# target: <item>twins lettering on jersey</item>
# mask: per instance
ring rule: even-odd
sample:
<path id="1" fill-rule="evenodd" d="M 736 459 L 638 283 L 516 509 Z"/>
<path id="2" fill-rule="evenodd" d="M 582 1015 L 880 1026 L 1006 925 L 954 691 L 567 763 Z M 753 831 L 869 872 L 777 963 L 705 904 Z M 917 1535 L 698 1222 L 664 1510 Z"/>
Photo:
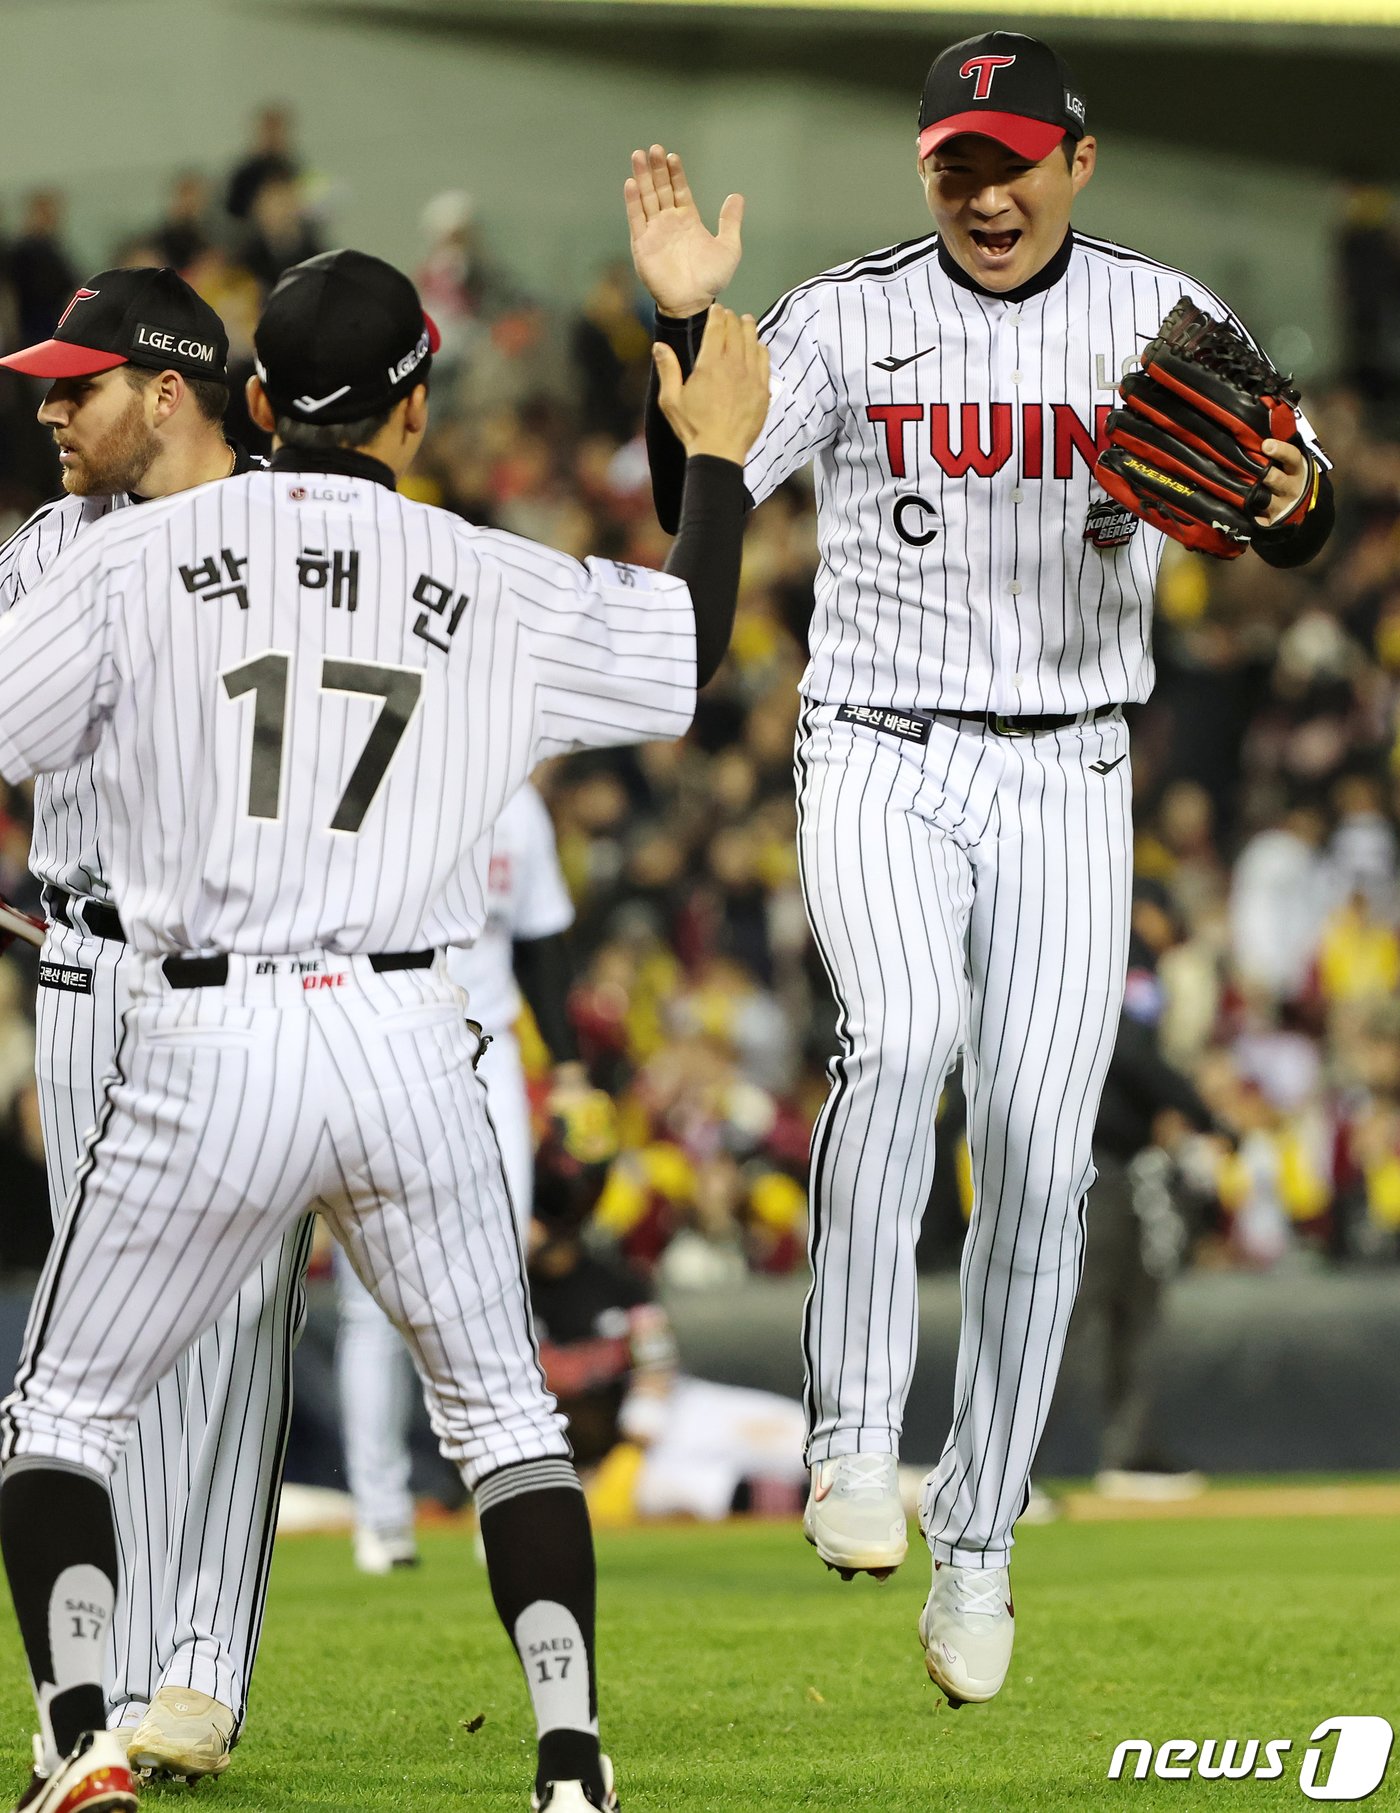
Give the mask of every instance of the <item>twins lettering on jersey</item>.
<path id="1" fill-rule="evenodd" d="M 895 480 L 908 477 L 911 451 L 926 443 L 929 454 L 948 479 L 991 478 L 1016 457 L 1022 479 L 1067 481 L 1073 477 L 1076 458 L 1090 470 L 1106 442 L 1106 423 L 1113 404 L 1096 405 L 1093 430 L 1070 403 L 966 402 L 956 407 L 946 402 L 867 404 L 866 418 L 883 431 L 883 463 Z M 896 497 L 890 511 L 892 526 L 906 546 L 925 547 L 939 534 L 936 504 L 914 492 Z M 1136 520 L 1115 509 L 1110 520 L 1092 504 L 1083 535 L 1102 551 L 1126 544 L 1136 530 Z M 890 355 L 873 362 L 875 369 L 894 374 L 936 350 L 934 343 L 903 356 Z M 1117 386 L 1104 353 L 1095 354 L 1095 388 L 1114 392 Z M 1120 375 L 1137 364 L 1132 355 L 1121 361 Z"/>
<path id="2" fill-rule="evenodd" d="M 884 429 L 884 459 L 892 478 L 907 476 L 911 428 L 927 422 L 927 433 L 921 436 L 932 458 L 949 478 L 990 477 L 1007 465 L 1019 443 L 1021 476 L 1035 480 L 1048 476 L 1064 481 L 1072 477 L 1076 454 L 1090 470 L 1106 441 L 1106 423 L 1112 404 L 1097 405 L 1093 430 L 1068 403 L 1014 405 L 1008 402 L 958 404 L 955 429 L 953 405 L 912 403 L 867 404 L 866 418 Z M 1045 466 L 1047 420 L 1049 428 L 1050 471 Z M 1021 433 L 1014 433 L 1018 414 Z"/>
<path id="3" fill-rule="evenodd" d="M 1018 476 L 1030 480 L 1071 480 L 1077 459 L 1090 469 L 1105 443 L 1110 403 L 1096 406 L 1093 431 L 1068 403 L 991 404 L 962 403 L 955 419 L 952 405 L 911 403 L 868 404 L 864 413 L 883 435 L 883 462 L 894 480 L 908 477 L 911 451 L 924 444 L 935 463 L 949 479 L 991 479 L 1018 454 Z M 916 491 L 897 496 L 890 508 L 890 521 L 901 541 L 912 547 L 927 547 L 939 534 L 937 505 Z M 1117 511 L 1110 528 L 1095 514 L 1092 504 L 1083 537 L 1102 550 L 1122 545 L 1134 534 L 1136 520 Z"/>

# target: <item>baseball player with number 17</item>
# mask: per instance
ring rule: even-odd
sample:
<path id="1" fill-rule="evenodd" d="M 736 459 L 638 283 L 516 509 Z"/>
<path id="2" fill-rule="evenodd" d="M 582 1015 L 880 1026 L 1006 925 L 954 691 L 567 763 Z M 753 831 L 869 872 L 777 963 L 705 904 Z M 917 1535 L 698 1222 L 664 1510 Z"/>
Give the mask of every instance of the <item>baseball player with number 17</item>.
<path id="1" fill-rule="evenodd" d="M 744 474 L 754 504 L 814 459 L 821 554 L 797 746 L 801 871 L 809 919 L 838 1003 L 840 1047 L 811 1151 L 811 1287 L 804 1324 L 811 1485 L 805 1533 L 831 1567 L 887 1575 L 907 1554 L 895 1466 L 917 1332 L 916 1235 L 931 1183 L 935 1105 L 951 1065 L 963 1054 L 976 1204 L 962 1259 L 960 1345 L 950 1431 L 920 1505 L 934 1575 L 918 1627 L 929 1675 L 954 1704 L 992 1698 L 1008 1673 L 1014 1625 L 1008 1563 L 1079 1280 L 1093 1129 L 1124 990 L 1131 861 L 1131 793 L 1124 705 L 1145 699 L 1152 683 L 1151 604 L 1165 529 L 1194 544 L 1295 565 L 1321 548 L 1333 516 L 1324 459 L 1292 408 L 1265 413 L 1228 535 L 1173 453 L 1161 472 L 1138 452 L 1100 482 L 1115 388 L 1181 296 L 1229 323 L 1228 310 L 1196 280 L 1136 251 L 1071 230 L 1071 208 L 1096 166 L 1081 89 L 1052 49 L 1031 37 L 997 30 L 950 46 L 929 69 L 918 122 L 916 168 L 937 231 L 832 268 L 784 296 L 759 324 L 773 363 L 772 407 Z M 661 403 L 688 367 L 701 312 L 732 278 L 740 256 L 741 197 L 726 200 L 716 236 L 705 228 L 676 155 L 636 151 L 625 193 L 636 270 L 656 301 Z M 658 514 L 669 527 L 678 501 L 679 451 L 652 393 L 647 428 Z M 1225 439 L 1197 417 L 1196 447 Z"/>
<path id="2" fill-rule="evenodd" d="M 474 1060 L 479 1050 L 442 952 L 477 935 L 484 912 L 477 848 L 510 797 L 545 755 L 682 734 L 732 629 L 742 527 L 742 462 L 767 409 L 767 357 L 748 323 L 717 307 L 676 421 L 688 449 L 682 528 L 663 575 L 601 559 L 585 564 L 402 498 L 395 487 L 424 437 L 434 331 L 409 280 L 378 259 L 341 250 L 291 268 L 259 320 L 249 409 L 274 438 L 272 465 L 93 523 L 0 623 L 0 771 L 11 784 L 91 755 L 110 880 L 129 942 L 130 1002 L 103 1101 L 32 1306 L 16 1383 L 0 1418 L 0 1542 L 35 1695 L 40 1737 L 25 1813 L 127 1813 L 138 1804 L 124 1744 L 105 1728 L 103 1660 L 118 1571 L 108 1481 L 143 1398 L 300 1216 L 317 1207 L 412 1350 L 440 1443 L 475 1493 L 493 1600 L 525 1673 L 538 1733 L 535 1813 L 616 1809 L 610 1767 L 599 1749 L 592 1544 L 583 1496 L 532 1339 L 518 1236 Z"/>

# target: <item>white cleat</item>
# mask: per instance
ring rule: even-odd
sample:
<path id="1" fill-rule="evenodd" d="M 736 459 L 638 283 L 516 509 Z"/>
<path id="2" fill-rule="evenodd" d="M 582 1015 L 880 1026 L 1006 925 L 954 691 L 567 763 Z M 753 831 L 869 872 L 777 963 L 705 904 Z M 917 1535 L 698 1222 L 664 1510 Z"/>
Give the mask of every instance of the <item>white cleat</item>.
<path id="1" fill-rule="evenodd" d="M 604 1799 L 597 1801 L 582 1782 L 576 1780 L 545 1783 L 541 1792 L 531 1794 L 532 1813 L 619 1813 L 619 1803 L 614 1784 L 614 1772 L 609 1758 L 605 1754 L 600 1758 L 604 1785 Z"/>
<path id="2" fill-rule="evenodd" d="M 104 1731 L 84 1734 L 72 1752 L 49 1777 L 42 1774 L 38 1766 L 43 1756 L 39 1740 L 35 1740 L 36 1767 L 29 1788 L 19 1802 L 16 1812 L 31 1813 L 135 1813 L 138 1803 L 135 1784 L 120 1734 Z"/>
<path id="3" fill-rule="evenodd" d="M 901 1495 L 897 1458 L 889 1454 L 857 1454 L 816 1462 L 811 1469 L 811 1486 L 803 1520 L 804 1535 L 828 1566 L 848 1581 L 858 1572 L 868 1572 L 883 1581 L 905 1560 L 908 1550 L 906 1520 Z"/>
<path id="4" fill-rule="evenodd" d="M 420 1565 L 420 1557 L 415 1538 L 411 1532 L 384 1534 L 366 1529 L 356 1530 L 354 1541 L 355 1566 L 362 1573 L 381 1576 L 400 1570 L 415 1568 Z"/>
<path id="5" fill-rule="evenodd" d="M 917 1625 L 928 1674 L 953 1707 L 991 1700 L 1001 1688 L 1009 1668 L 1014 1640 L 1014 1610 L 1008 1570 L 1004 1567 L 981 1570 L 934 1562 L 933 1585 Z"/>
<path id="6" fill-rule="evenodd" d="M 142 1721 L 133 1730 L 115 1734 L 124 1740 L 131 1767 L 143 1781 L 158 1776 L 179 1778 L 191 1783 L 223 1772 L 229 1764 L 236 1723 L 235 1713 L 205 1693 L 187 1687 L 164 1687 L 157 1691 Z"/>

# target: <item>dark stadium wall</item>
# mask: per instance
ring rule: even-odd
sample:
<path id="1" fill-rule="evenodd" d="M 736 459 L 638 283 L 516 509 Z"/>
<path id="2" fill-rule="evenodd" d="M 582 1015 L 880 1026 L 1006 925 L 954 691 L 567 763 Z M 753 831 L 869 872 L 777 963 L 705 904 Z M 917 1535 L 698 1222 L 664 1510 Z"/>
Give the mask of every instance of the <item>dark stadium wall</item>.
<path id="1" fill-rule="evenodd" d="M 70 195 L 70 238 L 81 264 L 100 265 L 114 241 L 153 220 L 171 171 L 188 163 L 219 174 L 235 159 L 256 105 L 282 99 L 296 108 L 311 174 L 322 184 L 333 235 L 412 266 L 423 250 L 417 219 L 424 200 L 447 187 L 470 190 L 494 255 L 540 295 L 572 299 L 602 260 L 625 250 L 619 192 L 631 146 L 660 136 L 685 150 L 696 187 L 712 207 L 732 187 L 749 196 L 748 253 L 732 300 L 758 309 L 791 284 L 840 258 L 924 232 L 928 224 L 914 176 L 911 125 L 922 69 L 910 69 L 907 89 L 838 79 L 851 70 L 773 67 L 759 46 L 744 67 L 690 70 L 682 57 L 639 59 L 618 54 L 616 27 L 556 41 L 532 35 L 427 28 L 420 19 L 357 15 L 284 0 L 9 0 L 1 30 L 0 107 L 5 143 L 0 208 L 11 226 L 25 190 L 55 183 Z M 1188 133 L 1172 148 L 1151 132 L 1171 98 L 1156 90 L 1112 95 L 1100 173 L 1083 201 L 1082 225 L 1186 264 L 1231 298 L 1282 361 L 1304 372 L 1325 370 L 1332 354 L 1328 241 L 1336 202 L 1333 178 L 1260 156 L 1192 151 Z M 1094 57 L 1101 84 L 1115 65 L 1102 50 Z"/>

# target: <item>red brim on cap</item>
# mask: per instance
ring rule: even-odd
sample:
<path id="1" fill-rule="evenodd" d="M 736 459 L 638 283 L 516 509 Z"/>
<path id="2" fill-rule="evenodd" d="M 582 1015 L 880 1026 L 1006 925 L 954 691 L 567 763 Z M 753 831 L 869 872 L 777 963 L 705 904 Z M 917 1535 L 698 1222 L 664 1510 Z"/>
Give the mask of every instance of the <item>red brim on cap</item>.
<path id="1" fill-rule="evenodd" d="M 429 339 L 429 352 L 434 355 L 439 351 L 441 343 L 440 331 L 432 318 L 425 309 L 423 313 L 423 318 Z"/>
<path id="2" fill-rule="evenodd" d="M 92 375 L 129 363 L 124 355 L 110 353 L 55 339 L 50 339 L 1 358 L 0 365 L 35 377 L 51 379 Z"/>
<path id="3" fill-rule="evenodd" d="M 1023 116 L 986 110 L 974 110 L 945 118 L 924 128 L 917 139 L 920 162 L 947 140 L 962 134 L 972 134 L 990 138 L 1004 145 L 1021 157 L 1037 162 L 1047 156 L 1060 142 L 1066 133 L 1063 127 Z"/>

